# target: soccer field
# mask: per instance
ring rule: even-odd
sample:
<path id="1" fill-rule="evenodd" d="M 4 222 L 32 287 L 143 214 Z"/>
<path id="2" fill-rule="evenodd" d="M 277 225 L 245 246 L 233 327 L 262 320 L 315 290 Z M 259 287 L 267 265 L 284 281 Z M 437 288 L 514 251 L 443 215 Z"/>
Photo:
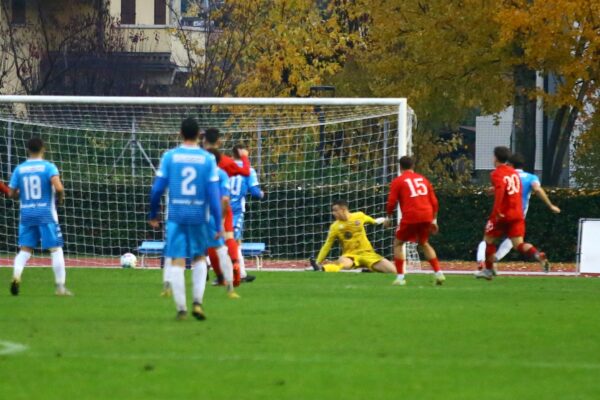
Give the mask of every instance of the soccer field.
<path id="1" fill-rule="evenodd" d="M 308 399 L 599 399 L 600 391 L 600 279 L 570 278 L 500 277 L 493 282 L 477 281 L 469 276 L 449 276 L 445 287 L 432 287 L 429 275 L 409 276 L 408 287 L 390 287 L 392 277 L 375 274 L 330 274 L 287 272 L 258 272 L 256 282 L 240 287 L 241 300 L 227 300 L 223 288 L 208 287 L 205 301 L 208 321 L 176 321 L 173 300 L 160 298 L 160 270 L 69 269 L 68 282 L 76 297 L 59 299 L 53 295 L 53 281 L 51 269 L 26 268 L 20 296 L 12 298 L 8 291 L 11 269 L 0 267 L 0 280 L 7 287 L 0 292 L 0 399 L 85 399 L 89 398 Z"/>

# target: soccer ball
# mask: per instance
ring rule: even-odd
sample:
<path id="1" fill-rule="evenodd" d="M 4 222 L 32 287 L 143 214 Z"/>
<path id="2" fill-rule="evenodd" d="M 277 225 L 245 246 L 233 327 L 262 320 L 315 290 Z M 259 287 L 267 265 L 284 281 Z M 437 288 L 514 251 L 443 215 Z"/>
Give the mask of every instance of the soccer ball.
<path id="1" fill-rule="evenodd" d="M 123 254 L 120 259 L 120 263 L 122 268 L 135 268 L 137 265 L 137 257 L 133 254 L 128 252 L 128 253 Z"/>

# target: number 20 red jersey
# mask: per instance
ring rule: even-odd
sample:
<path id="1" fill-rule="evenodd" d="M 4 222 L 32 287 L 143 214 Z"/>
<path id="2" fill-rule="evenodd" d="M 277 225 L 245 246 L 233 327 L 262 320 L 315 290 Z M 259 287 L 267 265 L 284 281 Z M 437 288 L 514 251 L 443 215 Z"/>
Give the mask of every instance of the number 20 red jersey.
<path id="1" fill-rule="evenodd" d="M 398 202 L 402 213 L 402 223 L 408 224 L 428 222 L 432 222 L 438 211 L 439 205 L 438 201 L 431 184 L 425 177 L 410 170 L 404 172 L 392 181 L 388 198 L 386 209 L 388 214 L 393 214 Z"/>
<path id="2" fill-rule="evenodd" d="M 520 177 L 516 170 L 506 164 L 501 164 L 490 174 L 491 180 L 494 190 L 495 196 L 495 200 L 490 220 L 495 221 L 500 219 L 509 221 L 523 219 L 522 196 L 522 191 Z"/>

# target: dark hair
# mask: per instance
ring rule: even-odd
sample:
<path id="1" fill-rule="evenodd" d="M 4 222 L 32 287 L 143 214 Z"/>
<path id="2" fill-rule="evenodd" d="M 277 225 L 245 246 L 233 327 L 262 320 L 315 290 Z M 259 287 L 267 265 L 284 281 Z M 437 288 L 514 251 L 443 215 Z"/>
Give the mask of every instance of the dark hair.
<path id="1" fill-rule="evenodd" d="M 238 143 L 233 146 L 232 150 L 234 158 L 238 159 L 241 158 L 239 152 L 241 150 L 246 148 L 242 143 Z"/>
<path id="2" fill-rule="evenodd" d="M 219 150 L 214 148 L 210 148 L 212 149 L 207 149 L 207 151 L 214 155 L 216 160 L 217 164 L 220 162 L 221 158 L 221 154 Z"/>
<path id="3" fill-rule="evenodd" d="M 192 140 L 197 139 L 199 132 L 199 126 L 195 119 L 191 117 L 189 117 L 182 121 L 181 128 L 181 134 L 184 138 L 188 140 Z"/>
<path id="4" fill-rule="evenodd" d="M 40 152 L 45 146 L 44 147 L 44 142 L 41 138 L 37 137 L 33 137 L 28 140 L 27 144 L 27 148 L 29 152 L 35 154 Z"/>
<path id="5" fill-rule="evenodd" d="M 509 148 L 504 146 L 499 146 L 494 148 L 494 155 L 498 161 L 498 162 L 502 163 L 506 163 L 509 159 L 511 155 L 511 152 Z"/>
<path id="6" fill-rule="evenodd" d="M 215 144 L 218 140 L 220 136 L 220 131 L 216 128 L 209 128 L 205 130 L 204 136 L 205 140 L 210 144 Z"/>
<path id="7" fill-rule="evenodd" d="M 513 167 L 517 169 L 521 169 L 524 167 L 525 163 L 525 159 L 523 155 L 519 153 L 515 153 L 509 157 L 509 162 Z"/>
<path id="8" fill-rule="evenodd" d="M 348 204 L 345 200 L 339 199 L 337 200 L 335 200 L 332 204 L 332 206 L 337 206 L 345 208 L 348 208 Z"/>
<path id="9" fill-rule="evenodd" d="M 406 156 L 402 156 L 404 157 L 401 157 L 399 162 L 402 170 L 407 170 L 412 169 L 414 165 L 414 161 L 412 157 Z"/>

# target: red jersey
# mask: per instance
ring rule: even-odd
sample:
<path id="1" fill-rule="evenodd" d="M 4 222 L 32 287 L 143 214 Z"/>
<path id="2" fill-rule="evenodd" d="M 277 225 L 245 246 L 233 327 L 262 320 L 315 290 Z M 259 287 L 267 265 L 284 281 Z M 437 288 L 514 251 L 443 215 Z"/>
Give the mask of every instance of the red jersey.
<path id="1" fill-rule="evenodd" d="M 392 181 L 389 194 L 386 208 L 387 214 L 393 214 L 396 208 L 396 204 L 399 203 L 402 214 L 402 222 L 408 224 L 432 222 L 439 209 L 439 204 L 431 184 L 425 177 L 410 170 L 404 172 Z"/>
<path id="2" fill-rule="evenodd" d="M 230 177 L 235 175 L 250 176 L 250 163 L 248 157 L 241 157 L 242 167 L 237 164 L 234 159 L 226 155 L 222 154 L 218 167 L 224 170 Z"/>
<path id="3" fill-rule="evenodd" d="M 521 180 L 515 169 L 505 164 L 500 164 L 490 175 L 492 184 L 494 189 L 495 197 L 494 206 L 489 220 L 496 221 L 500 219 L 509 221 L 523 219 L 522 194 Z"/>
<path id="4" fill-rule="evenodd" d="M 2 182 L 0 182 L 0 192 L 7 196 L 9 196 L 8 195 L 10 191 L 7 185 L 6 185 Z"/>

